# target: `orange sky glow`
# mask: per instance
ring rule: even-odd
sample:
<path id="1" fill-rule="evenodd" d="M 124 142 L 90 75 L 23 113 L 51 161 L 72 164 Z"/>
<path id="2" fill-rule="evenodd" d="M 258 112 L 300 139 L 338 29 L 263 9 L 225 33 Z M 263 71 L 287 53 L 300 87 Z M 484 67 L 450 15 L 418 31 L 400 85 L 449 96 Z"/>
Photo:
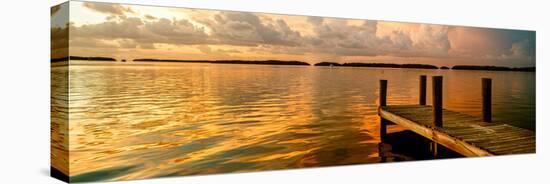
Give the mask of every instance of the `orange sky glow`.
<path id="1" fill-rule="evenodd" d="M 205 60 L 224 60 L 228 59 L 259 60 L 275 59 L 280 60 L 297 60 L 312 63 L 330 61 L 342 63 L 347 62 L 419 63 L 440 66 L 467 65 L 489 65 L 523 67 L 535 66 L 535 31 L 529 31 L 482 28 L 366 20 L 316 17 L 195 9 L 83 2 L 73 1 L 52 12 L 52 30 L 56 28 L 68 28 L 69 34 L 70 55 L 83 56 L 100 56 L 131 60 L 141 58 Z M 63 16 L 70 10 L 69 25 L 58 16 Z M 56 55 L 57 51 L 52 51 L 52 58 Z"/>

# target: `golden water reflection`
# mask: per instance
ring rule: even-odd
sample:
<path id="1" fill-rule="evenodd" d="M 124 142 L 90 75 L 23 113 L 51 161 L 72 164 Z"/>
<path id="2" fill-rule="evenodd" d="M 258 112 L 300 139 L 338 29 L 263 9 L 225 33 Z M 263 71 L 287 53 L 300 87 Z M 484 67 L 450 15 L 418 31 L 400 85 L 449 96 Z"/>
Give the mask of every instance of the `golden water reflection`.
<path id="1" fill-rule="evenodd" d="M 69 127 L 70 175 L 81 180 L 102 180 L 137 179 L 154 177 L 217 173 L 254 171 L 380 162 L 378 151 L 378 118 L 376 114 L 378 85 L 378 80 L 382 78 L 389 80 L 388 104 L 409 104 L 417 102 L 418 75 L 445 75 L 445 107 L 474 114 L 480 110 L 480 77 L 492 77 L 494 82 L 495 119 L 512 119 L 520 126 L 534 129 L 534 73 L 508 72 L 486 72 L 353 68 L 333 68 L 290 66 L 221 65 L 207 64 L 93 64 L 86 65 L 73 62 L 70 68 L 70 122 Z"/>

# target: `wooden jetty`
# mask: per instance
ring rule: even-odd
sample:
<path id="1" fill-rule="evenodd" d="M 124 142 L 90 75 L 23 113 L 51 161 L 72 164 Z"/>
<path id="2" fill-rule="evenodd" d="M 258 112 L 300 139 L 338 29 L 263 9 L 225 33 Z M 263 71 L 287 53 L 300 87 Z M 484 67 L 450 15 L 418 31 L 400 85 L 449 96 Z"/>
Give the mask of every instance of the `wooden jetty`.
<path id="1" fill-rule="evenodd" d="M 449 110 L 443 109 L 442 81 L 442 76 L 432 76 L 432 92 L 433 96 L 432 105 L 426 105 L 426 76 L 420 76 L 419 105 L 386 105 L 387 87 L 387 80 L 380 80 L 380 93 L 379 99 L 380 105 L 378 113 L 381 119 L 380 137 L 383 143 L 387 135 L 386 129 L 389 124 L 394 123 L 414 132 L 432 141 L 430 148 L 435 157 L 437 155 L 438 145 L 441 145 L 462 155 L 467 157 L 500 155 L 530 153 L 535 153 L 536 149 L 536 139 L 535 132 L 528 130 L 516 127 L 503 123 L 492 122 L 491 117 L 491 79 L 486 78 L 482 79 L 482 92 L 483 102 L 482 107 L 483 117 L 478 117 Z"/>

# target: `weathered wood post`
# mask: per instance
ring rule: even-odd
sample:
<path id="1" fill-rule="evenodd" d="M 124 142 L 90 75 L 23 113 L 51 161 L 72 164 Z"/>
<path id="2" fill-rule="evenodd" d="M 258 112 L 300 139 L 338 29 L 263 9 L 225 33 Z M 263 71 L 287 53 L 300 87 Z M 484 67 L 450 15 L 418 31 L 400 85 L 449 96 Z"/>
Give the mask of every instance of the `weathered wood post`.
<path id="1" fill-rule="evenodd" d="M 486 122 L 491 122 L 492 120 L 492 79 L 488 78 L 482 78 L 482 109 L 483 121 Z"/>
<path id="2" fill-rule="evenodd" d="M 443 101 L 443 83 L 443 77 L 441 76 L 433 76 L 432 79 L 432 95 L 433 117 L 433 122 L 436 127 L 442 127 L 443 125 L 443 111 L 442 107 Z M 431 150 L 433 154 L 434 158 L 438 156 L 438 147 L 437 142 L 433 141 L 431 145 Z"/>
<path id="3" fill-rule="evenodd" d="M 380 80 L 379 97 L 380 108 L 386 106 L 387 94 L 387 80 Z M 381 142 L 384 142 L 386 138 L 387 130 L 386 128 L 388 123 L 386 119 L 381 118 L 380 123 L 380 136 Z"/>
<path id="4" fill-rule="evenodd" d="M 436 127 L 441 127 L 443 126 L 442 122 L 443 123 L 442 119 L 443 119 L 442 115 L 442 111 L 443 93 L 442 95 L 443 83 L 442 85 L 443 77 L 441 76 L 433 76 L 432 79 L 432 89 L 433 97 L 432 101 L 433 109 L 433 122 Z"/>
<path id="5" fill-rule="evenodd" d="M 426 82 L 427 78 L 426 75 L 422 75 L 420 76 L 419 89 L 419 105 L 426 105 Z"/>

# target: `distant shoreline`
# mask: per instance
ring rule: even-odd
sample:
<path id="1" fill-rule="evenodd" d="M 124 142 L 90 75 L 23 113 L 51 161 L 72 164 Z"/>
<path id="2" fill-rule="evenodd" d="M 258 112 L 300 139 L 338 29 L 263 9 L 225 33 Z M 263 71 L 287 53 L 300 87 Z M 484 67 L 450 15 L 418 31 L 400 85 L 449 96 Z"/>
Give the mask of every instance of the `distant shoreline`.
<path id="1" fill-rule="evenodd" d="M 317 63 L 312 65 L 308 63 L 300 61 L 269 60 L 185 60 L 163 59 L 150 59 L 146 58 L 144 59 L 134 59 L 133 62 L 164 62 L 187 63 L 200 63 L 223 64 L 243 64 L 266 65 L 284 65 L 307 66 L 319 66 L 342 67 L 362 67 L 385 68 L 395 68 L 418 69 L 429 69 L 434 70 L 438 69 L 443 70 L 466 70 L 489 71 L 508 71 L 531 72 L 536 72 L 536 67 L 515 67 L 493 66 L 456 65 L 451 67 L 444 66 L 438 67 L 433 65 L 423 64 L 406 64 L 384 63 L 362 63 L 354 62 L 350 63 L 322 62 Z M 92 57 L 73 56 L 58 58 L 52 58 L 51 63 L 64 62 L 70 60 L 106 61 L 107 62 L 116 62 L 116 59 L 107 57 Z M 127 62 L 124 59 L 120 62 Z"/>
<path id="2" fill-rule="evenodd" d="M 321 62 L 319 63 L 314 64 L 314 66 L 330 66 L 351 67 L 372 67 L 393 68 L 406 68 L 425 69 L 440 69 L 436 66 L 424 64 L 404 64 L 384 63 L 346 63 L 342 64 L 333 62 Z"/>
<path id="3" fill-rule="evenodd" d="M 530 72 L 534 72 L 536 71 L 536 67 L 518 67 L 514 68 L 512 67 L 492 66 L 482 66 L 462 65 L 457 65 L 452 67 L 452 70 L 475 70 L 494 71 L 517 71 Z"/>
<path id="4" fill-rule="evenodd" d="M 203 63 L 224 64 L 247 64 L 268 65 L 294 65 L 311 66 L 310 64 L 305 62 L 299 61 L 293 61 L 271 60 L 171 60 L 151 59 L 135 59 L 134 62 L 171 62 L 192 63 Z"/>
<path id="5" fill-rule="evenodd" d="M 453 70 L 466 70 L 489 71 L 510 71 L 531 72 L 535 72 L 537 67 L 515 67 L 493 66 L 484 66 L 462 65 L 456 65 L 452 67 L 443 66 L 439 67 L 433 65 L 421 64 L 405 64 L 383 63 L 342 63 L 344 64 L 333 62 L 321 62 L 313 65 L 316 66 L 323 66 L 346 67 L 368 67 L 389 68 L 393 68 L 426 69 L 430 69 Z"/>
<path id="6" fill-rule="evenodd" d="M 53 63 L 58 62 L 62 62 L 72 60 L 81 60 L 98 61 L 103 61 L 116 62 L 117 60 L 113 58 L 107 57 L 92 57 L 74 56 L 67 56 L 69 57 L 56 58 L 52 58 L 51 61 Z"/>

